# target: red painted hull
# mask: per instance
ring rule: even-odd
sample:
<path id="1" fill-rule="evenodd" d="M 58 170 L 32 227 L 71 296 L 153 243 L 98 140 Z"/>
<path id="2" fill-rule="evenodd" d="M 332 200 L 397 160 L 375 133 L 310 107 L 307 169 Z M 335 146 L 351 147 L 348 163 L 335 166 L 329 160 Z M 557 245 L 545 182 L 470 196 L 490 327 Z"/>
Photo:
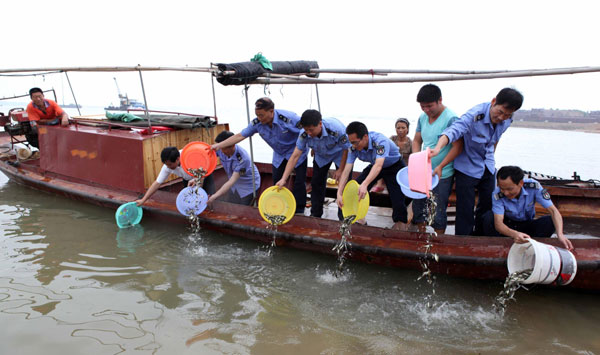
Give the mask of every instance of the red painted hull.
<path id="1" fill-rule="evenodd" d="M 430 258 L 430 268 L 433 272 L 467 278 L 501 280 L 507 276 L 506 259 L 512 240 L 506 238 L 441 236 L 433 239 L 431 251 L 439 256 L 439 261 L 434 261 L 430 255 L 426 256 L 423 251 L 429 235 L 415 232 L 401 232 L 383 228 L 354 225 L 352 229 L 351 250 L 350 259 L 362 262 L 387 266 L 421 270 L 419 259 Z M 16 182 L 32 188 L 115 209 L 121 204 L 137 199 L 138 193 L 83 181 L 77 181 L 64 176 L 42 172 L 34 161 L 25 163 L 16 168 L 4 161 L 0 161 L 0 171 Z M 339 241 L 339 222 L 296 215 L 289 223 L 281 226 L 276 234 L 277 245 L 333 255 L 332 247 Z M 201 216 L 201 224 L 205 228 L 267 243 L 272 240 L 273 232 L 266 229 L 267 223 L 263 221 L 256 208 L 216 202 L 212 211 L 205 211 Z M 573 239 L 578 266 L 577 277 L 567 288 L 600 290 L 600 239 Z M 178 213 L 175 206 L 178 185 L 172 185 L 172 192 L 169 188 L 158 191 L 144 207 L 145 218 L 157 218 L 179 223 L 187 223 L 187 219 Z M 268 165 L 261 165 L 260 169 L 263 176 L 263 187 L 271 185 Z M 218 169 L 215 173 L 217 186 L 225 179 L 224 172 Z M 553 245 L 558 245 L 556 238 L 543 241 Z"/>

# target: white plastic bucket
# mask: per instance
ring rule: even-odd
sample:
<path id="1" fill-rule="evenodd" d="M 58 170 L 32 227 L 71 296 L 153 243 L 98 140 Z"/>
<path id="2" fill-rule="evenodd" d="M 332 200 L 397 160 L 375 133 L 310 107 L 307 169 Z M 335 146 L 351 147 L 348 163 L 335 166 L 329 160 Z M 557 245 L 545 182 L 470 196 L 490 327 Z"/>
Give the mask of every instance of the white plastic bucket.
<path id="1" fill-rule="evenodd" d="M 572 282 L 575 277 L 577 270 L 577 262 L 573 254 L 569 251 L 565 249 L 557 247 L 557 251 L 559 252 L 561 260 L 561 270 L 555 282 L 559 285 L 567 285 Z"/>
<path id="2" fill-rule="evenodd" d="M 509 274 L 520 271 L 529 269 L 533 269 L 532 274 L 522 283 L 527 284 L 535 283 L 546 284 L 550 284 L 556 281 L 558 285 L 567 285 L 574 279 L 577 269 L 576 259 L 572 253 L 565 249 L 556 247 L 529 239 L 529 242 L 521 244 L 514 243 L 510 249 L 507 261 L 508 270 Z"/>

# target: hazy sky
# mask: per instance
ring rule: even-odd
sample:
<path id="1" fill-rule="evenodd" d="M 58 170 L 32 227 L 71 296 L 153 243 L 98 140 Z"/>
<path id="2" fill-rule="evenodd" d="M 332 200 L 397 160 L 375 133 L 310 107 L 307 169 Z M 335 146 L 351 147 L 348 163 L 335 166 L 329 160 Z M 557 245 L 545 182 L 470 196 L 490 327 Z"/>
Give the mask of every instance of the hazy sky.
<path id="1" fill-rule="evenodd" d="M 0 68 L 70 66 L 156 65 L 167 66 L 207 66 L 212 62 L 235 62 L 248 60 L 258 51 L 271 60 L 317 60 L 321 68 L 505 69 L 543 68 L 600 65 L 597 19 L 600 3 L 596 1 L 388 1 L 259 1 L 82 1 L 10 1 L 2 2 L 3 52 Z M 491 99 L 502 87 L 513 86 L 525 94 L 524 108 L 575 108 L 587 110 L 600 110 L 596 92 L 600 73 L 564 76 L 439 83 L 443 93 L 444 103 L 460 114 L 476 104 Z M 322 85 L 319 89 L 324 115 L 363 117 L 417 117 L 420 111 L 414 97 L 422 83 L 410 84 L 350 85 Z M 150 108 L 187 108 L 209 114 L 213 113 L 209 76 L 205 74 L 176 74 L 168 73 L 145 73 L 144 78 Z M 103 106 L 117 102 L 113 76 L 117 77 L 122 91 L 137 99 L 142 100 L 138 74 L 70 73 L 78 100 L 85 105 Z M 271 85 L 268 89 L 278 106 L 299 111 L 316 105 L 313 86 L 291 86 Z M 32 86 L 67 88 L 63 75 L 31 78 L 0 78 L 0 96 L 25 93 Z M 229 120 L 245 111 L 242 88 L 217 85 L 217 101 L 220 115 Z M 251 88 L 250 101 L 264 95 L 265 87 Z"/>

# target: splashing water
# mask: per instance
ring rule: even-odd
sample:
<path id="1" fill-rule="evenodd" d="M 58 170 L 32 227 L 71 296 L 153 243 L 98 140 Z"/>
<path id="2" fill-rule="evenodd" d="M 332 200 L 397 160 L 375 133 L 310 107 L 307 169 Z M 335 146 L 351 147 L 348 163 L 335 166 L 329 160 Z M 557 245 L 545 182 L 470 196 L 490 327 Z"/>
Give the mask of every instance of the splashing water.
<path id="1" fill-rule="evenodd" d="M 192 174 L 195 184 L 192 192 L 197 194 L 198 190 L 202 184 L 203 179 L 207 172 L 204 168 L 201 167 L 197 169 L 188 169 L 188 172 Z M 192 233 L 197 234 L 201 231 L 200 222 L 199 216 L 195 214 L 195 208 L 190 211 L 188 216 L 188 220 L 189 220 Z"/>
<path id="2" fill-rule="evenodd" d="M 341 237 L 340 242 L 333 247 L 332 250 L 335 251 L 338 257 L 338 261 L 336 270 L 334 274 L 336 277 L 340 277 L 343 274 L 346 257 L 348 256 L 349 252 L 349 241 L 351 238 L 351 225 L 357 215 L 351 215 L 346 217 L 345 217 L 341 224 L 339 231 Z"/>
<path id="3" fill-rule="evenodd" d="M 531 275 L 533 269 L 528 269 L 524 270 L 518 271 L 512 273 L 507 277 L 505 281 L 503 290 L 495 298 L 493 305 L 497 312 L 501 313 L 503 315 L 505 311 L 507 306 L 507 302 L 511 300 L 516 301 L 514 297 L 515 292 L 520 288 L 528 289 L 523 286 L 523 282 Z"/>
<path id="4" fill-rule="evenodd" d="M 433 239 L 437 237 L 437 234 L 434 229 L 434 233 L 426 233 L 427 237 L 423 247 L 424 251 L 424 257 L 419 260 L 421 266 L 423 271 L 421 275 L 416 279 L 418 280 L 425 279 L 432 289 L 432 293 L 427 296 L 425 301 L 428 308 L 432 308 L 432 298 L 435 293 L 435 278 L 429 266 L 432 259 L 436 262 L 439 262 L 439 257 L 436 253 L 432 253 L 431 250 L 433 246 Z M 432 226 L 435 218 L 437 205 L 435 194 L 431 191 L 425 206 L 426 216 L 426 222 L 427 226 Z"/>
<path id="5" fill-rule="evenodd" d="M 265 212 L 265 217 L 267 220 L 269 224 L 266 228 L 273 231 L 273 238 L 271 242 L 268 247 L 267 246 L 268 250 L 267 252 L 269 256 L 273 254 L 273 250 L 276 246 L 276 235 L 278 228 L 279 225 L 283 224 L 284 220 L 285 222 L 286 216 L 284 215 L 274 215 L 266 214 Z"/>

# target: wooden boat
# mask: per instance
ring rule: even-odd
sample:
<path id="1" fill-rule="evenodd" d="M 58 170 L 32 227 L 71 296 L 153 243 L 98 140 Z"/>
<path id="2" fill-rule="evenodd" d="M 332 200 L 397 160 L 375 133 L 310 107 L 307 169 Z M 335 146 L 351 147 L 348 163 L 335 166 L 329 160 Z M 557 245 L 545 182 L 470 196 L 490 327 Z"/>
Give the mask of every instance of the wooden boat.
<path id="1" fill-rule="evenodd" d="M 159 132 L 148 136 L 136 131 L 116 129 L 112 126 L 93 126 L 74 124 L 68 127 L 48 126 L 40 130 L 40 158 L 15 163 L 15 156 L 7 155 L 0 158 L 0 170 L 12 180 L 27 187 L 114 209 L 124 202 L 135 200 L 154 181 L 161 165 L 159 155 L 162 147 L 170 145 L 180 147 L 193 140 L 211 141 L 219 131 L 229 128 L 226 123 L 210 128 L 198 128 Z M 466 278 L 502 280 L 507 276 L 506 260 L 512 241 L 508 238 L 473 237 L 446 235 L 434 237 L 426 233 L 406 232 L 373 226 L 353 225 L 349 259 L 362 262 L 387 266 L 421 270 L 421 261 L 428 261 L 431 272 Z M 339 221 L 301 216 L 297 216 L 274 232 L 268 229 L 256 208 L 220 202 L 216 202 L 213 208 L 200 214 L 200 223 L 204 228 L 268 243 L 275 237 L 277 246 L 335 255 L 333 248 L 340 240 Z M 600 291 L 600 238 L 573 239 L 578 266 L 576 279 L 567 287 Z M 177 210 L 174 201 L 182 185 L 179 180 L 171 180 L 144 205 L 144 218 L 156 218 L 172 223 L 189 223 Z M 261 191 L 273 184 L 270 164 L 257 164 L 262 178 Z M 217 187 L 228 179 L 221 167 L 214 172 Z M 385 202 L 385 195 L 372 198 L 372 203 Z M 0 143 L 9 142 L 8 134 L 1 132 Z M 559 245 L 556 238 L 543 241 L 553 245 Z M 426 253 L 426 246 L 432 244 L 430 251 Z"/>
<path id="2" fill-rule="evenodd" d="M 600 181 L 596 180 L 591 180 L 585 181 L 578 179 L 545 178 L 539 174 L 530 173 L 529 175 L 539 181 L 546 190 L 551 194 L 554 205 L 557 206 L 563 217 L 600 219 Z M 372 195 L 371 199 L 375 198 L 379 205 L 390 207 L 392 206 L 386 193 L 381 193 Z M 538 204 L 536 207 L 536 214 L 541 215 L 547 214 L 547 210 Z M 453 191 L 449 199 L 450 206 L 454 206 L 456 202 L 455 190 Z M 333 191 L 332 195 L 335 196 Z"/>

